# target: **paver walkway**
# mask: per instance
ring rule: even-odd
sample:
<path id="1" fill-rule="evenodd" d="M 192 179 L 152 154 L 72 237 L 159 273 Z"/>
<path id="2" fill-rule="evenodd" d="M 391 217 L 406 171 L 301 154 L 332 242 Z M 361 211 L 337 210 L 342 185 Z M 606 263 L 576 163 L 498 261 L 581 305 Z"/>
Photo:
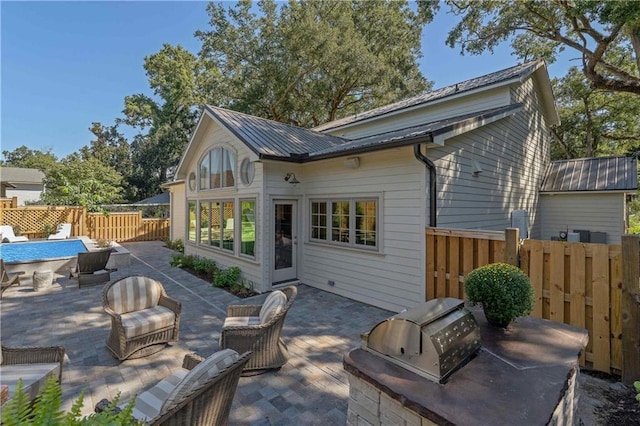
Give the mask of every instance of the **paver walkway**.
<path id="1" fill-rule="evenodd" d="M 93 406 L 102 398 L 112 398 L 121 391 L 123 401 L 151 386 L 180 366 L 185 353 L 192 352 L 207 356 L 218 350 L 218 339 L 228 303 L 261 303 L 265 295 L 249 299 L 240 299 L 168 264 L 173 252 L 158 242 L 122 244 L 132 253 L 131 266 L 111 274 L 114 279 L 133 274 L 147 275 L 162 282 L 168 294 L 183 303 L 179 342 L 147 358 L 118 362 L 105 347 L 111 321 L 103 311 L 101 299 L 102 286 L 77 288 L 77 283 L 59 275 L 50 289 L 34 293 L 27 278 L 21 286 L 7 289 L 1 302 L 0 324 L 2 343 L 8 346 L 38 346 L 63 345 L 67 354 L 62 377 L 64 407 L 68 409 L 81 391 L 85 391 L 84 415 L 92 412 Z M 297 298 L 286 318 L 283 333 L 291 354 L 291 360 L 279 371 L 240 379 L 229 420 L 230 424 L 268 425 L 273 424 L 302 424 L 345 425 L 349 390 L 346 374 L 342 367 L 342 355 L 360 344 L 359 335 L 393 313 L 300 284 Z"/>
<path id="2" fill-rule="evenodd" d="M 239 299 L 169 264 L 173 252 L 157 242 L 123 244 L 132 253 L 131 266 L 112 274 L 113 279 L 135 274 L 147 275 L 162 282 L 168 294 L 182 302 L 180 341 L 149 357 L 121 362 L 111 356 L 105 345 L 111 322 L 103 310 L 101 299 L 102 286 L 77 288 L 77 283 L 59 275 L 54 286 L 43 291 L 33 292 L 28 277 L 20 287 L 13 287 L 6 291 L 0 304 L 0 337 L 6 346 L 38 346 L 63 345 L 67 354 L 62 377 L 64 408 L 68 409 L 84 389 L 85 395 L 83 414 L 91 413 L 95 403 L 104 398 L 112 398 L 121 391 L 122 402 L 151 386 L 180 366 L 185 353 L 192 352 L 207 356 L 218 350 L 219 331 L 224 320 L 227 305 L 241 303 L 260 304 L 266 295 L 245 299 Z M 300 284 L 297 297 L 284 322 L 283 337 L 289 347 L 291 359 L 280 371 L 240 379 L 229 419 L 231 425 L 345 425 L 349 390 L 346 374 L 342 367 L 342 355 L 360 344 L 360 335 L 393 313 Z M 588 393 L 580 397 L 578 425 L 598 424 L 594 413 L 600 401 Z M 580 374 L 582 389 L 592 389 L 594 379 L 585 374 Z"/>

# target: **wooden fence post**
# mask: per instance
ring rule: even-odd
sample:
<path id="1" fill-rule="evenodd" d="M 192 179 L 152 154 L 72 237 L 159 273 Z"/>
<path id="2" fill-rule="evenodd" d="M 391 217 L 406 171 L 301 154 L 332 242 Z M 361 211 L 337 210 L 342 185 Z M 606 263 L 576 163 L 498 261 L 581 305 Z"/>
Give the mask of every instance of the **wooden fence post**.
<path id="1" fill-rule="evenodd" d="M 631 384 L 635 381 L 640 379 L 640 235 L 623 235 L 622 240 L 622 338 L 623 357 L 622 380 L 625 384 Z"/>
<path id="2" fill-rule="evenodd" d="M 519 228 L 506 228 L 505 231 L 505 263 L 519 267 Z"/>

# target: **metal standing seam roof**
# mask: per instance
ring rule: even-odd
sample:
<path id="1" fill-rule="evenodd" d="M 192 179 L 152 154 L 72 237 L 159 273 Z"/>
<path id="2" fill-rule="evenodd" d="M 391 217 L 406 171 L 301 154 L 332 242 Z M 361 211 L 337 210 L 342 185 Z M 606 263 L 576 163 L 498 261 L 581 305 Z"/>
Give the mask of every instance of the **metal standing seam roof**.
<path id="1" fill-rule="evenodd" d="M 317 126 L 312 130 L 321 131 L 326 131 L 334 128 L 361 121 L 418 105 L 427 103 L 453 95 L 460 93 L 514 79 L 520 79 L 532 73 L 542 65 L 543 61 L 532 61 L 489 74 L 464 81 L 413 97 L 388 105 L 330 122 Z"/>
<path id="2" fill-rule="evenodd" d="M 631 157 L 597 157 L 555 161 L 549 164 L 546 174 L 541 187 L 541 192 L 563 192 L 586 191 L 624 191 L 631 192 L 638 189 L 637 160 Z"/>
<path id="3" fill-rule="evenodd" d="M 321 133 L 316 131 L 282 123 L 218 107 L 206 106 L 206 110 L 258 155 L 264 158 L 276 158 L 284 160 L 288 158 L 296 158 L 307 155 L 312 152 L 344 144 L 349 140 L 338 137 Z"/>
<path id="4" fill-rule="evenodd" d="M 231 132 L 262 158 L 299 162 L 310 161 L 410 144 L 416 143 L 417 140 L 430 141 L 433 136 L 453 130 L 459 127 L 481 121 L 498 115 L 516 111 L 522 107 L 520 103 L 462 115 L 406 128 L 352 140 L 333 136 L 225 109 L 207 106 L 207 110 Z"/>

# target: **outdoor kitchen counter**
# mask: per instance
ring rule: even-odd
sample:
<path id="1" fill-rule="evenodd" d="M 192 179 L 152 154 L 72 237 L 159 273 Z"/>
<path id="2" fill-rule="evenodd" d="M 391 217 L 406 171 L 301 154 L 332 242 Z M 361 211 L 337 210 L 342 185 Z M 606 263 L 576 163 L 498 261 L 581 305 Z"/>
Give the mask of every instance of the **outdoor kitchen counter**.
<path id="1" fill-rule="evenodd" d="M 389 398 L 412 415 L 422 417 L 422 424 L 454 424 L 458 425 L 503 424 L 540 425 L 571 422 L 578 401 L 574 401 L 575 381 L 579 371 L 577 358 L 588 342 L 587 330 L 545 320 L 528 317 L 519 319 L 506 330 L 488 325 L 481 309 L 471 308 L 481 330 L 481 349 L 477 356 L 453 374 L 446 383 L 441 384 L 431 381 L 365 350 L 354 349 L 344 357 L 344 368 L 350 374 L 350 418 L 360 416 L 372 424 L 384 424 L 380 416 L 392 419 L 399 414 L 385 415 L 384 403 L 378 402 L 378 422 L 375 415 L 373 388 L 379 391 L 378 399 Z M 368 388 L 372 389 L 357 389 L 358 386 Z"/>

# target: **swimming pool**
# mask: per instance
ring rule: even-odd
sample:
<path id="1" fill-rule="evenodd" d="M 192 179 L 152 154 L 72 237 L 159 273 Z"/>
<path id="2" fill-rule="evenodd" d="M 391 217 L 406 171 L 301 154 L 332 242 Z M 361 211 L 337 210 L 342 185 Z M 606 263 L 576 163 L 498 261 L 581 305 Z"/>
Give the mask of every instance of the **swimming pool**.
<path id="1" fill-rule="evenodd" d="M 74 257 L 80 252 L 85 252 L 88 250 L 82 240 L 66 240 L 64 241 L 46 241 L 0 244 L 0 256 L 6 263 L 27 262 Z"/>

